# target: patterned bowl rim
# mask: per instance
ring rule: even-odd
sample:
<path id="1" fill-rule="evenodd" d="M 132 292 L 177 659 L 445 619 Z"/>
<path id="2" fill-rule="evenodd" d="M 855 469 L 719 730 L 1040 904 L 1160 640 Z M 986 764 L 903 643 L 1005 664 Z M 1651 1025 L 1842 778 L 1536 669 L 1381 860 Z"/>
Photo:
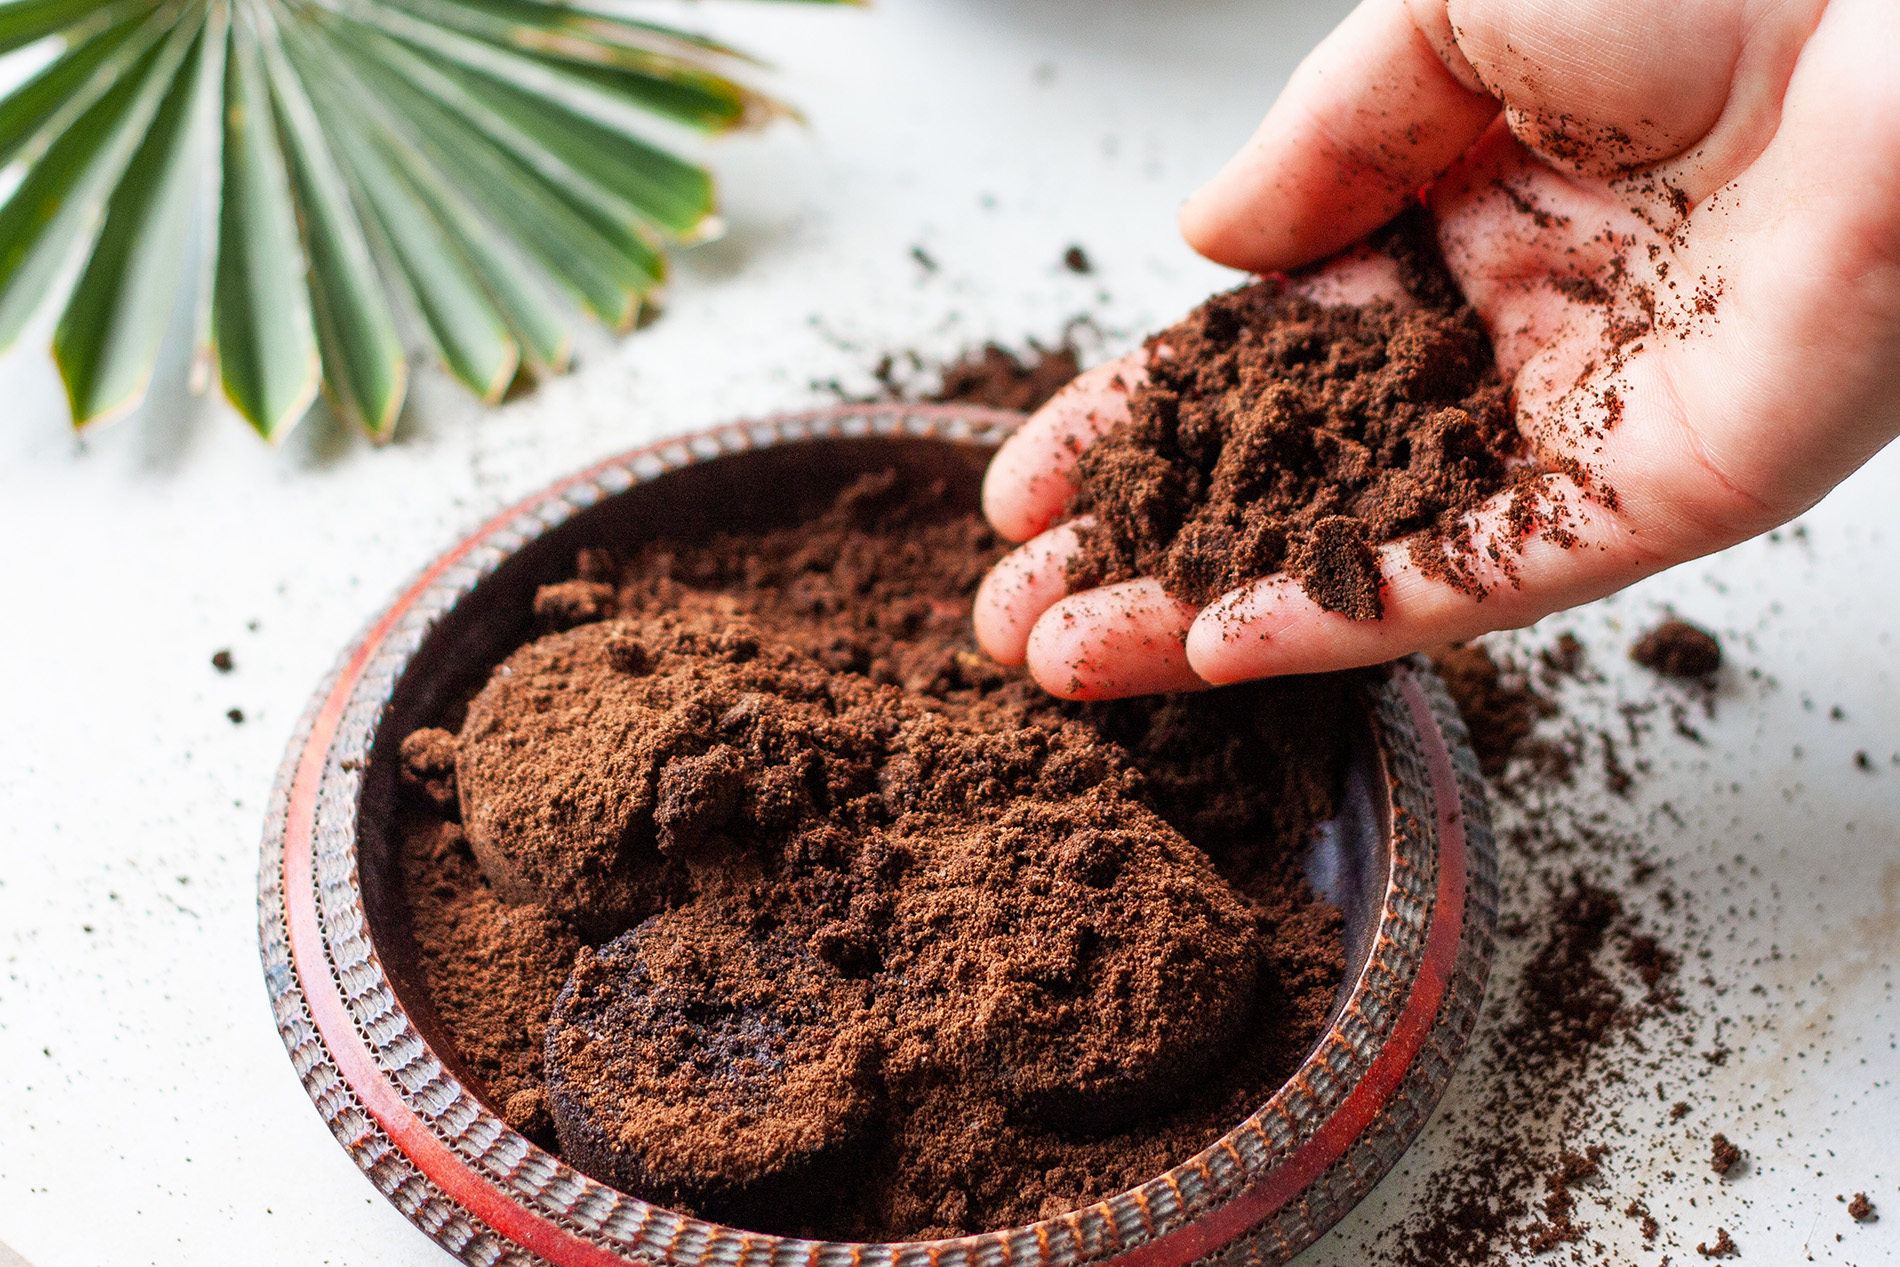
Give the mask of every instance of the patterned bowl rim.
<path id="1" fill-rule="evenodd" d="M 356 825 L 363 771 L 397 681 L 434 624 L 518 549 L 587 507 L 679 468 L 757 449 L 835 439 L 902 437 L 992 448 L 1023 420 L 1019 413 L 959 406 L 842 406 L 727 425 L 625 453 L 567 477 L 501 513 L 428 565 L 345 651 L 298 723 L 273 789 L 260 862 L 260 950 L 275 1018 L 298 1075 L 338 1140 L 391 1201 L 446 1250 L 470 1263 L 539 1262 L 579 1267 L 899 1267 L 1180 1267 L 1213 1254 L 1248 1264 L 1281 1263 L 1333 1225 L 1393 1166 L 1437 1102 L 1475 1022 L 1489 968 L 1496 911 L 1496 861 L 1482 785 L 1459 714 L 1424 660 L 1399 661 L 1368 696 L 1390 815 L 1390 868 L 1370 956 L 1343 1005 L 1294 1075 L 1252 1116 L 1170 1171 L 1109 1199 L 1026 1226 L 938 1241 L 866 1244 L 784 1238 L 709 1223 L 628 1196 L 569 1167 L 510 1128 L 458 1081 L 405 1014 L 372 943 L 358 868 Z"/>

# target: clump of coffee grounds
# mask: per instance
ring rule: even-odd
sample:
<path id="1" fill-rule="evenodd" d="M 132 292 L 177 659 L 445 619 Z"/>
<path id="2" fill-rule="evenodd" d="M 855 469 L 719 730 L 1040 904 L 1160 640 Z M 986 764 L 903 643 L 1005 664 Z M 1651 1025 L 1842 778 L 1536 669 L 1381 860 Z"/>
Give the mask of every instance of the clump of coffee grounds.
<path id="1" fill-rule="evenodd" d="M 1727 1176 L 1742 1160 L 1742 1150 L 1727 1139 L 1726 1135 L 1718 1132 L 1711 1137 L 1711 1154 L 1710 1161 L 1711 1169 L 1718 1175 Z"/>
<path id="2" fill-rule="evenodd" d="M 1869 1222 L 1876 1221 L 1878 1217 L 1874 1205 L 1864 1192 L 1857 1192 L 1847 1206 L 1847 1211 L 1852 1218 L 1859 1222 Z"/>
<path id="3" fill-rule="evenodd" d="M 1148 379 L 1129 396 L 1130 417 L 1082 452 L 1075 466 L 1071 514 L 1093 516 L 1065 570 L 1071 590 L 1153 575 L 1177 599 L 1200 606 L 1251 579 L 1286 570 L 1323 609 L 1372 620 L 1384 612 L 1377 546 L 1406 538 L 1418 566 L 1472 594 L 1483 594 L 1472 546 L 1459 526 L 1465 514 L 1523 475 L 1525 448 L 1484 327 L 1446 274 L 1425 216 L 1404 216 L 1375 243 L 1399 261 L 1411 302 L 1324 306 L 1293 294 L 1282 280 L 1268 279 L 1213 297 L 1181 323 L 1149 339 Z M 1511 528 L 1519 541 L 1534 531 L 1555 531 L 1525 498 Z"/>
<path id="4" fill-rule="evenodd" d="M 1631 648 L 1631 660 L 1667 677 L 1683 679 L 1707 679 L 1719 670 L 1722 660 L 1720 643 L 1713 634 L 1686 621 L 1673 618 L 1644 634 Z"/>
<path id="5" fill-rule="evenodd" d="M 1319 1035 L 1343 974 L 1339 913 L 1306 888 L 1299 860 L 1317 824 L 1333 813 L 1360 687 L 1352 676 L 1270 683 L 1209 695 L 1082 705 L 1059 702 L 979 655 L 969 632 L 970 597 L 1002 545 L 967 507 L 888 475 L 868 477 L 786 530 L 652 544 L 627 557 L 583 550 L 574 579 L 542 588 L 534 607 L 545 634 L 510 656 L 447 729 L 418 730 L 403 745 L 408 893 L 433 1009 L 478 1085 L 513 1124 L 624 1190 L 760 1230 L 869 1241 L 949 1236 L 1046 1218 L 1144 1181 L 1203 1148 L 1263 1103 Z"/>
<path id="6" fill-rule="evenodd" d="M 1718 1228 L 1714 1243 L 1699 1242 L 1696 1246 L 1696 1252 L 1706 1258 L 1720 1258 L 1735 1257 L 1739 1255 L 1739 1249 L 1725 1228 Z"/>
<path id="7" fill-rule="evenodd" d="M 1488 777 L 1502 776 L 1512 757 L 1529 738 L 1539 720 L 1556 714 L 1556 705 L 1530 685 L 1527 675 L 1514 669 L 1509 674 L 1483 645 L 1474 643 L 1446 647 L 1433 654 L 1433 665 L 1460 707 L 1480 769 Z"/>
<path id="8" fill-rule="evenodd" d="M 1080 372 L 1079 353 L 1074 344 L 1066 341 L 1051 350 L 1031 341 L 1027 355 L 1020 355 L 993 342 L 943 367 L 939 387 L 925 398 L 934 403 L 960 403 L 1031 412 L 1043 405 Z"/>
<path id="9" fill-rule="evenodd" d="M 1052 347 L 1030 338 L 1020 350 L 992 341 L 966 351 L 950 361 L 936 364 L 913 350 L 881 355 L 871 372 L 879 389 L 870 395 L 854 394 L 835 379 L 813 383 L 849 403 L 908 401 L 937 404 L 957 404 L 1032 412 L 1048 401 L 1080 372 L 1082 350 L 1076 341 L 1077 332 L 1093 328 L 1085 316 L 1068 321 L 1062 336 Z"/>

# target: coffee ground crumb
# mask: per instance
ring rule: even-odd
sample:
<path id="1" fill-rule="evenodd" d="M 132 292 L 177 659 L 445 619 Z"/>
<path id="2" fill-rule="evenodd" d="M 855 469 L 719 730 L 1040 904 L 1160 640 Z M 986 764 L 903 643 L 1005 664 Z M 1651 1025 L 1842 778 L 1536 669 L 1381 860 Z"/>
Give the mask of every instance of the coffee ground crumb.
<path id="1" fill-rule="evenodd" d="M 1717 1175 L 1727 1176 L 1730 1172 L 1742 1159 L 1742 1150 L 1730 1141 L 1721 1133 L 1715 1133 L 1711 1139 L 1711 1167 Z"/>
<path id="2" fill-rule="evenodd" d="M 1673 1122 L 1680 1121 L 1691 1112 L 1691 1105 L 1686 1101 L 1678 1101 L 1670 1107 L 1669 1120 Z"/>
<path id="3" fill-rule="evenodd" d="M 1630 652 L 1632 660 L 1665 676 L 1683 679 L 1704 679 L 1718 672 L 1722 660 L 1720 644 L 1713 634 L 1691 623 L 1672 618 L 1645 634 L 1635 643 Z"/>
<path id="4" fill-rule="evenodd" d="M 219 673 L 229 673 L 234 669 L 235 664 L 232 652 L 228 649 L 222 649 L 215 652 L 210 659 L 212 665 Z"/>
<path id="5" fill-rule="evenodd" d="M 1699 1242 L 1696 1247 L 1697 1253 L 1706 1258 L 1723 1258 L 1739 1256 L 1739 1249 L 1725 1228 L 1718 1228 L 1714 1244 Z"/>
<path id="6" fill-rule="evenodd" d="M 1876 1220 L 1878 1216 L 1874 1205 L 1865 1192 L 1857 1192 L 1847 1207 L 1847 1211 L 1852 1218 L 1860 1222 L 1871 1222 Z"/>
<path id="7" fill-rule="evenodd" d="M 1200 606 L 1249 580 L 1286 570 L 1321 607 L 1363 621 L 1383 614 L 1378 546 L 1409 537 L 1411 558 L 1426 572 L 1475 595 L 1483 593 L 1476 550 L 1461 525 L 1466 513 L 1528 472 L 1508 389 L 1499 379 L 1488 334 L 1445 273 L 1427 218 L 1420 212 L 1402 217 L 1378 239 L 1409 285 L 1409 301 L 1323 306 L 1291 293 L 1282 280 L 1266 279 L 1213 298 L 1149 342 L 1148 379 L 1129 396 L 1129 417 L 1083 451 L 1073 469 L 1072 514 L 1093 516 L 1065 570 L 1071 590 L 1152 576 L 1175 598 Z M 1550 525 L 1527 501 L 1508 529 L 1517 541 Z M 1492 555 L 1508 571 L 1506 553 Z"/>

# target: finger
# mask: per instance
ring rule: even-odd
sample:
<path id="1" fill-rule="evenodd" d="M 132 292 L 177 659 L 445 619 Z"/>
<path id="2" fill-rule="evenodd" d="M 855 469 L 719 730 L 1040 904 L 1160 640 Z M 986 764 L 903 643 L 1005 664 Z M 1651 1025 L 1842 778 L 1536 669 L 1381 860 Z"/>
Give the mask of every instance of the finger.
<path id="1" fill-rule="evenodd" d="M 1189 667 L 1205 681 L 1222 684 L 1262 677 L 1332 671 L 1384 662 L 1429 647 L 1499 629 L 1525 626 L 1549 613 L 1600 597 L 1678 560 L 1641 545 L 1609 511 L 1587 499 L 1567 476 L 1542 476 L 1540 508 L 1557 518 L 1558 531 L 1539 531 L 1518 545 L 1504 545 L 1494 561 L 1485 547 L 1512 538 L 1513 497 L 1500 495 L 1471 518 L 1473 551 L 1457 558 L 1470 583 L 1456 584 L 1420 565 L 1406 542 L 1387 543 L 1381 550 L 1383 618 L 1358 622 L 1319 607 L 1294 580 L 1282 573 L 1226 594 L 1199 614 L 1185 639 Z"/>
<path id="2" fill-rule="evenodd" d="M 1078 530 L 1092 522 L 1092 517 L 1083 517 L 1040 534 L 999 561 L 983 579 L 974 602 L 973 621 L 979 646 L 994 660 L 1005 665 L 1023 664 L 1031 629 L 1045 610 L 1069 593 L 1064 574 L 1065 563 L 1080 549 Z"/>
<path id="3" fill-rule="evenodd" d="M 1313 302 L 1326 306 L 1363 305 L 1383 299 L 1402 312 L 1411 310 L 1417 304 L 1405 285 L 1398 261 L 1389 255 L 1361 245 L 1335 256 L 1315 271 L 1293 280 L 1288 289 Z"/>
<path id="4" fill-rule="evenodd" d="M 1025 541 L 1046 529 L 1059 518 L 1073 490 L 1067 476 L 1077 457 L 1094 439 L 1127 417 L 1127 395 L 1145 379 L 1146 351 L 1138 351 L 1082 373 L 1040 409 L 1000 447 L 985 475 L 982 496 L 984 512 L 998 532 L 1011 541 Z"/>
<path id="5" fill-rule="evenodd" d="M 1441 5 L 1418 5 L 1435 23 L 1443 53 L 1414 19 L 1404 0 L 1365 0 L 1302 63 L 1248 144 L 1182 208 L 1181 228 L 1191 247 L 1219 263 L 1255 271 L 1286 271 L 1333 253 L 1386 223 L 1476 140 L 1500 109 L 1473 77 L 1462 81 L 1445 60 L 1459 61 Z"/>
<path id="6" fill-rule="evenodd" d="M 1156 579 L 1143 578 L 1082 592 L 1063 599 L 1047 609 L 1035 623 L 1026 645 L 1027 664 L 1039 683 L 1052 694 L 1069 699 L 1103 699 L 1202 688 L 1208 685 L 1189 669 L 1183 641 L 1198 609 L 1167 596 Z"/>
<path id="7" fill-rule="evenodd" d="M 1676 155 L 1708 138 L 1725 113 L 1738 116 L 1726 131 L 1753 131 L 1747 119 L 1773 112 L 1732 109 L 1732 85 L 1784 83 L 1799 41 L 1789 48 L 1783 34 L 1812 26 L 1816 0 L 1793 0 L 1741 21 L 1735 0 L 1675 0 L 1665 5 L 1627 3 L 1622 0 L 1461 0 L 1457 25 L 1458 47 L 1490 90 L 1510 104 L 1506 113 L 1513 131 L 1555 168 L 1604 176 Z"/>

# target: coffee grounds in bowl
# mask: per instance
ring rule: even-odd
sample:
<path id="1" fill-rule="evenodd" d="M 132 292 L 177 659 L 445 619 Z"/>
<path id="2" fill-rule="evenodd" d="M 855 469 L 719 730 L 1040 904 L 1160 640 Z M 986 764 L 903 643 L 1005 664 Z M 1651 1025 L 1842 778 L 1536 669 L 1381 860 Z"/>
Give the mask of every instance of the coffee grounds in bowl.
<path id="1" fill-rule="evenodd" d="M 1082 705 L 1059 702 L 979 655 L 969 632 L 970 597 L 1001 543 L 945 490 L 886 475 L 866 478 L 790 529 L 649 545 L 628 558 L 583 550 L 575 580 L 544 588 L 535 608 L 547 633 L 509 657 L 455 722 L 457 805 L 441 805 L 440 729 L 406 744 L 409 896 L 432 1006 L 472 1078 L 511 1122 L 590 1172 L 637 1194 L 764 1231 L 876 1240 L 945 1236 L 1035 1221 L 1131 1187 L 1186 1159 L 1264 1103 L 1321 1032 L 1343 972 L 1339 914 L 1306 888 L 1299 861 L 1317 823 L 1331 815 L 1360 703 L 1351 677 L 1269 683 L 1202 696 Z"/>
<path id="2" fill-rule="evenodd" d="M 1148 379 L 1129 396 L 1130 417 L 1082 452 L 1072 472 L 1078 486 L 1069 510 L 1094 516 L 1065 572 L 1072 590 L 1153 575 L 1177 599 L 1200 606 L 1248 580 L 1286 570 L 1321 607 L 1358 619 L 1377 619 L 1383 610 L 1375 548 L 1383 542 L 1414 537 L 1413 557 L 1427 572 L 1479 593 L 1458 523 L 1467 512 L 1507 486 L 1524 447 L 1482 323 L 1457 294 L 1421 212 L 1401 217 L 1376 240 L 1397 262 L 1411 302 L 1324 306 L 1293 294 L 1279 278 L 1259 281 L 1210 299 L 1175 326 L 1150 338 Z"/>

